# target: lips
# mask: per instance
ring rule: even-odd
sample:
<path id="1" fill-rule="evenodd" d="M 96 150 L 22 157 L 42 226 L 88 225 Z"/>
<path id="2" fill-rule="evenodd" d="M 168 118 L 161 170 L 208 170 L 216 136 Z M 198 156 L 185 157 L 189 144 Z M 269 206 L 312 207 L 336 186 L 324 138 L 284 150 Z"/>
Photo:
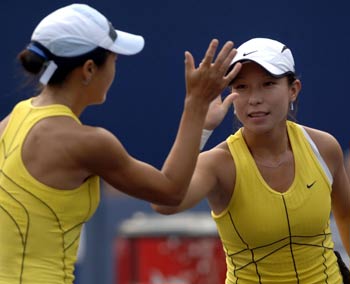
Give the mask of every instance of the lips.
<path id="1" fill-rule="evenodd" d="M 268 112 L 264 112 L 261 111 L 257 112 L 252 112 L 248 114 L 249 117 L 254 118 L 258 118 L 263 117 L 269 114 Z"/>

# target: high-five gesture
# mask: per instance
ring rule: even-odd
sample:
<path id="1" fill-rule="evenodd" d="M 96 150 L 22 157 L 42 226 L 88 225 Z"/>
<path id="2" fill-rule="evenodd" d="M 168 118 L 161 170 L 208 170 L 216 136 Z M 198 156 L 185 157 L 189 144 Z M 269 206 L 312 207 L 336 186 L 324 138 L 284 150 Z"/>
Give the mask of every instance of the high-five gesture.
<path id="1" fill-rule="evenodd" d="M 219 43 L 217 39 L 213 39 L 210 44 L 203 59 L 198 68 L 195 68 L 195 64 L 194 59 L 190 52 L 186 51 L 185 54 L 185 64 L 186 86 L 187 98 L 192 97 L 198 98 L 210 102 L 218 96 L 224 90 L 237 74 L 242 66 L 238 64 L 228 73 L 229 66 L 237 51 L 233 48 L 234 44 L 230 41 L 226 42 L 215 59 L 215 54 Z"/>
<path id="2" fill-rule="evenodd" d="M 229 67 L 232 60 L 236 54 L 236 49 L 233 48 L 233 42 L 229 41 L 225 44 L 215 58 L 215 56 L 219 43 L 217 39 L 213 39 L 208 48 L 203 59 L 196 69 L 194 59 L 190 52 L 186 51 L 185 56 L 186 95 L 184 108 L 175 142 L 161 170 L 169 180 L 171 187 L 175 187 L 170 191 L 177 193 L 178 201 L 182 200 L 189 184 L 195 167 L 200 146 L 200 139 L 205 120 L 210 104 L 228 85 L 234 78 L 241 68 L 241 64 L 237 64 L 233 69 L 229 71 Z"/>
<path id="3" fill-rule="evenodd" d="M 202 131 L 210 104 L 226 87 L 240 69 L 240 64 L 228 72 L 229 66 L 236 53 L 232 42 L 227 42 L 216 57 L 217 39 L 211 42 L 201 63 L 196 68 L 192 54 L 185 52 L 186 93 L 183 109 L 175 141 L 161 169 L 136 159 L 130 154 L 115 135 L 106 129 L 82 124 L 78 118 L 89 105 L 105 103 L 107 92 L 114 81 L 117 55 L 131 55 L 140 52 L 144 45 L 143 36 L 113 30 L 105 16 L 90 6 L 83 4 L 72 4 L 53 11 L 42 20 L 35 29 L 28 45 L 17 55 L 26 74 L 31 74 L 34 80 L 39 74 L 40 93 L 17 104 L 6 118 L 0 122 L 0 145 L 11 145 L 0 151 L 0 187 L 10 194 L 0 194 L 0 203 L 6 205 L 6 213 L 0 216 L 0 227 L 9 229 L 0 235 L 0 259 L 10 259 L 7 271 L 1 270 L 0 283 L 12 284 L 21 282 L 42 284 L 62 282 L 61 276 L 65 274 L 65 283 L 73 283 L 73 273 L 78 243 L 67 240 L 62 246 L 63 229 L 72 228 L 71 233 L 79 239 L 82 226 L 93 214 L 98 205 L 100 192 L 100 178 L 125 194 L 163 206 L 179 206 L 185 197 L 197 163 Z M 24 248 L 22 238 L 18 238 L 18 232 L 23 232 L 32 241 Z M 17 213 L 24 210 L 31 216 L 31 225 L 29 229 L 26 215 Z M 53 260 L 44 268 L 42 262 L 48 255 Z M 62 247 L 68 249 L 63 251 L 68 261 L 62 266 Z M 18 270 L 26 254 L 25 267 Z M 47 214 L 54 217 L 48 221 Z M 13 202 L 12 194 L 18 202 Z M 38 199 L 46 202 L 39 204 Z M 77 40 L 83 44 L 77 46 Z M 99 34 L 94 33 L 97 27 Z"/>

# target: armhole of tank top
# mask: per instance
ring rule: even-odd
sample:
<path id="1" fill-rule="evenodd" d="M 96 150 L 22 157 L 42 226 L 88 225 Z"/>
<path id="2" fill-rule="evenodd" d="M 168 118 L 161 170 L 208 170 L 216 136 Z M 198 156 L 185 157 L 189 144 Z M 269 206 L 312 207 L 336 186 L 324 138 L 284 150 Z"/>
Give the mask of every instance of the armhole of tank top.
<path id="1" fill-rule="evenodd" d="M 309 143 L 313 151 L 326 175 L 330 184 L 333 184 L 333 178 L 331 173 L 327 165 L 321 155 L 316 145 L 310 136 L 304 128 L 305 127 L 300 126 L 301 129 L 305 137 Z"/>

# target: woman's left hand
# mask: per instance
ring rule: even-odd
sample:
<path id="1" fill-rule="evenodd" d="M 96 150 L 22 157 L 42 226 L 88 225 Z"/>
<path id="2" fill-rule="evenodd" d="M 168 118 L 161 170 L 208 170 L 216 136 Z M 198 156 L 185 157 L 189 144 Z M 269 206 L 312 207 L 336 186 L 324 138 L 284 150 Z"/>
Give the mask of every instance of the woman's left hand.
<path id="1" fill-rule="evenodd" d="M 204 125 L 204 129 L 210 130 L 214 130 L 223 120 L 232 104 L 235 99 L 238 95 L 238 93 L 231 93 L 222 100 L 222 96 L 221 95 L 215 98 L 210 104 L 206 117 Z"/>

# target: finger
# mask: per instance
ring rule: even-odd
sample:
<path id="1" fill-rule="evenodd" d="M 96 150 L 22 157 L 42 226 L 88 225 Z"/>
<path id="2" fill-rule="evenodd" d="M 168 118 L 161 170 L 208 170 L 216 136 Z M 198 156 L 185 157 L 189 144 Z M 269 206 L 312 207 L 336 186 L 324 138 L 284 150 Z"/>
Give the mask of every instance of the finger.
<path id="1" fill-rule="evenodd" d="M 185 53 L 185 70 L 187 74 L 188 72 L 193 70 L 194 68 L 194 59 L 191 53 L 187 51 Z"/>
<path id="2" fill-rule="evenodd" d="M 236 49 L 232 49 L 221 64 L 217 66 L 218 74 L 222 74 L 224 76 L 224 80 L 227 77 L 232 70 L 231 63 L 233 59 L 237 53 L 237 51 Z M 237 74 L 239 71 L 238 69 Z M 230 82 L 231 81 L 227 82 L 230 83 Z M 236 72 L 235 75 L 236 77 Z"/>
<path id="3" fill-rule="evenodd" d="M 228 95 L 224 100 L 222 104 L 222 105 L 226 111 L 231 107 L 233 102 L 239 95 L 238 93 L 232 93 Z"/>
<path id="4" fill-rule="evenodd" d="M 232 69 L 224 78 L 224 80 L 226 80 L 229 85 L 234 79 L 237 75 L 241 69 L 242 65 L 239 61 L 238 63 L 236 63 Z"/>
<path id="5" fill-rule="evenodd" d="M 217 39 L 213 39 L 209 45 L 209 46 L 206 52 L 205 56 L 202 61 L 201 63 L 202 67 L 204 65 L 210 65 L 213 61 L 217 48 L 219 43 Z"/>
<path id="6" fill-rule="evenodd" d="M 225 109 L 228 109 L 229 107 L 232 103 L 234 98 L 234 94 L 232 93 L 230 94 L 223 100 L 222 105 Z"/>
<path id="7" fill-rule="evenodd" d="M 231 62 L 235 54 L 232 53 L 234 44 L 232 41 L 227 41 L 220 51 L 214 63 L 215 65 L 220 66 L 225 62 L 227 61 Z M 228 57 L 230 58 L 232 59 L 228 59 Z"/>
<path id="8" fill-rule="evenodd" d="M 225 74 L 226 74 L 230 66 L 233 59 L 236 55 L 237 53 L 237 49 L 233 48 L 235 49 L 231 49 L 230 53 L 227 55 L 223 63 L 222 64 L 221 69 L 224 70 Z"/>
<path id="9" fill-rule="evenodd" d="M 218 96 L 213 99 L 210 103 L 210 106 L 208 107 L 212 107 L 216 105 L 221 105 L 222 103 L 222 97 L 220 93 Z"/>

